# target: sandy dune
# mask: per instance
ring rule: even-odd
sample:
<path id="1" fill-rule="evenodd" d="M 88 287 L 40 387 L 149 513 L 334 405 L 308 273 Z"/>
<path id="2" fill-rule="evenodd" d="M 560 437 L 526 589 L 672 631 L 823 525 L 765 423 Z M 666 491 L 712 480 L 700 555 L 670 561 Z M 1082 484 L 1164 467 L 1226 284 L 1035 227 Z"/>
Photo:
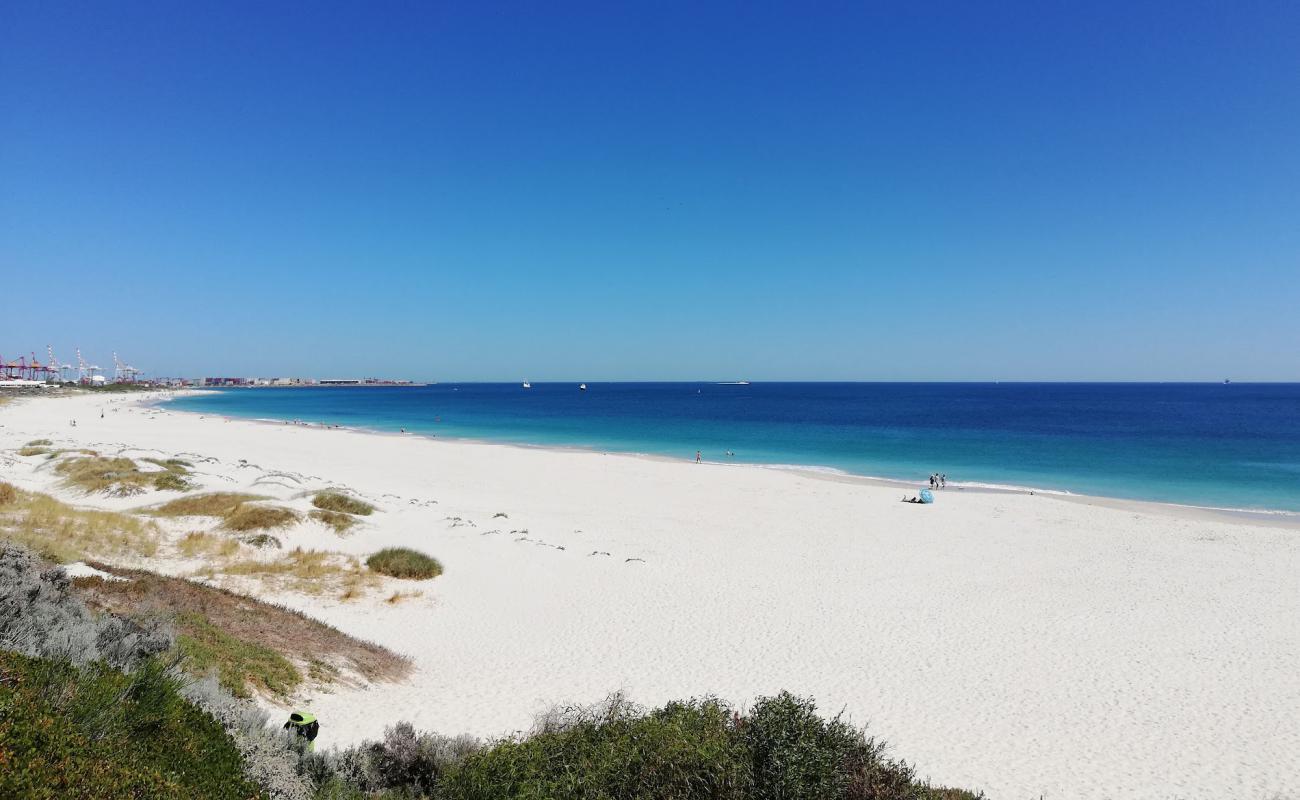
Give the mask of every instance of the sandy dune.
<path id="1" fill-rule="evenodd" d="M 377 597 L 353 602 L 288 595 L 276 597 L 344 629 L 413 656 L 418 669 L 411 681 L 313 697 L 325 745 L 375 736 L 398 718 L 447 733 L 498 734 L 527 727 L 534 713 L 558 702 L 596 700 L 619 688 L 646 705 L 709 692 L 739 703 L 783 688 L 815 696 L 823 709 L 862 721 L 935 782 L 984 790 L 993 798 L 1300 798 L 1300 533 L 1290 517 L 1265 525 L 1188 510 L 949 489 L 930 507 L 901 504 L 897 487 L 770 469 L 470 443 L 239 421 L 141 408 L 136 397 L 80 396 L 15 402 L 0 408 L 0 479 L 50 492 L 56 476 L 11 450 L 36 437 L 123 455 L 191 454 L 204 489 L 250 489 L 286 499 L 325 485 L 349 487 L 381 508 L 348 539 L 310 522 L 284 535 L 285 543 L 363 554 L 398 543 L 426 551 L 443 561 L 447 573 L 419 586 L 424 596 L 392 607 Z M 89 497 L 77 502 L 111 509 L 140 505 L 142 498 Z"/>

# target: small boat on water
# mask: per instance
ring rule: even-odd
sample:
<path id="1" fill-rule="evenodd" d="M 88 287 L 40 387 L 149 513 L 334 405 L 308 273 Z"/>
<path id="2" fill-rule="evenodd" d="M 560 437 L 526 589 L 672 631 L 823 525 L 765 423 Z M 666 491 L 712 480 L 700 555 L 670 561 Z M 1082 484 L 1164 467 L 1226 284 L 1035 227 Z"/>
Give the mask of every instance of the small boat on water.
<path id="1" fill-rule="evenodd" d="M 522 384 L 522 388 L 527 389 L 531 389 L 532 385 L 528 380 L 524 380 Z"/>
<path id="2" fill-rule="evenodd" d="M 587 386 L 585 383 L 581 383 L 578 387 L 580 391 L 585 391 L 587 390 Z"/>
<path id="3" fill-rule="evenodd" d="M 741 381 L 720 382 L 715 385 L 724 385 L 747 386 L 751 383 L 747 380 L 739 380 Z"/>

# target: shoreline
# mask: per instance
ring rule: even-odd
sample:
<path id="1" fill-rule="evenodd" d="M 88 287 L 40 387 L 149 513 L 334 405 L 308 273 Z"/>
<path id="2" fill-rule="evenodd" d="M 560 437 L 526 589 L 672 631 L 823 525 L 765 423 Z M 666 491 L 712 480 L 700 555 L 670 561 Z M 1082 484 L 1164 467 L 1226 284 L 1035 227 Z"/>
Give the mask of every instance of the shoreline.
<path id="1" fill-rule="evenodd" d="M 1119 509 L 1147 511 L 1199 519 L 1221 519 L 1229 521 L 1247 521 L 1264 526 L 1300 530 L 1300 512 L 1284 509 L 1223 507 L 1080 493 L 1062 489 L 1048 489 L 1031 486 L 981 482 L 949 481 L 948 489 L 972 493 L 1040 496 Z M 385 437 L 413 437 L 433 441 L 472 445 L 482 445 L 566 453 L 589 453 L 671 463 L 694 464 L 693 458 L 625 450 L 605 450 L 595 446 L 540 444 L 470 437 L 440 435 L 415 431 L 405 433 L 366 426 L 330 425 L 264 417 L 250 417 L 172 408 L 167 403 L 180 397 L 221 393 L 210 389 L 178 390 L 174 396 L 138 402 L 171 413 L 214 416 L 229 420 L 275 426 L 291 425 L 320 430 L 340 430 Z M 704 460 L 703 465 L 783 471 L 811 478 L 890 488 L 914 492 L 927 487 L 919 481 L 854 473 L 840 468 L 818 465 Z"/>

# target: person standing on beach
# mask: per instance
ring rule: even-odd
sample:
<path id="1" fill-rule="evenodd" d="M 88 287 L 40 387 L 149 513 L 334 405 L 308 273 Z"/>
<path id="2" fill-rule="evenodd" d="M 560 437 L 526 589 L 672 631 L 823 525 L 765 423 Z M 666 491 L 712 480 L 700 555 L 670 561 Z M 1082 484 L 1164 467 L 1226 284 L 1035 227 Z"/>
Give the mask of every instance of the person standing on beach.
<path id="1" fill-rule="evenodd" d="M 940 484 L 940 488 L 946 488 L 946 474 L 940 474 L 939 478 Z"/>
<path id="2" fill-rule="evenodd" d="M 697 450 L 696 456 L 695 459 L 696 463 L 702 463 L 701 451 Z"/>

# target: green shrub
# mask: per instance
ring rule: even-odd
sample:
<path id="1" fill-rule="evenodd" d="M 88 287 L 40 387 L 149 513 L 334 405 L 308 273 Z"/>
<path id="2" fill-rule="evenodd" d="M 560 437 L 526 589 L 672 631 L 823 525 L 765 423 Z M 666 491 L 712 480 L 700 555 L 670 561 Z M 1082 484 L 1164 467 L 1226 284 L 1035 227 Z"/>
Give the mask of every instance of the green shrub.
<path id="1" fill-rule="evenodd" d="M 176 797 L 212 798 L 216 800 L 248 800 L 265 796 L 259 788 L 242 778 L 240 754 L 219 723 L 179 696 L 176 681 L 158 661 L 149 661 L 128 675 L 98 663 L 79 668 L 67 662 L 21 656 L 11 652 L 0 652 L 0 796 L 45 800 L 78 796 L 106 800 Z"/>
<path id="2" fill-rule="evenodd" d="M 430 579 L 442 574 L 443 568 L 437 560 L 417 551 L 406 548 L 386 548 L 375 553 L 366 560 L 366 565 L 376 572 L 393 577 L 405 579 Z"/>
<path id="3" fill-rule="evenodd" d="M 670 704 L 645 716 L 616 697 L 595 713 L 581 711 L 573 718 L 547 723 L 548 727 L 530 737 L 499 742 L 489 750 L 470 754 L 447 771 L 440 782 L 440 797 L 449 800 L 486 800 L 500 798 L 586 798 L 590 800 L 743 800 L 751 784 L 744 744 L 731 732 L 731 710 L 715 700 L 698 700 Z"/>
<path id="4" fill-rule="evenodd" d="M 316 508 L 326 511 L 340 512 L 350 514 L 368 516 L 374 512 L 375 507 L 363 501 L 351 497 L 338 492 L 327 491 L 318 493 L 312 498 L 312 503 Z"/>
<path id="5" fill-rule="evenodd" d="M 885 758 L 883 746 L 837 717 L 826 721 L 818 715 L 813 701 L 783 692 L 775 697 L 760 699 L 737 728 L 751 758 L 755 800 L 820 800 L 824 798 L 909 798 L 919 796 L 914 788 L 912 772 L 905 763 L 895 763 Z"/>

